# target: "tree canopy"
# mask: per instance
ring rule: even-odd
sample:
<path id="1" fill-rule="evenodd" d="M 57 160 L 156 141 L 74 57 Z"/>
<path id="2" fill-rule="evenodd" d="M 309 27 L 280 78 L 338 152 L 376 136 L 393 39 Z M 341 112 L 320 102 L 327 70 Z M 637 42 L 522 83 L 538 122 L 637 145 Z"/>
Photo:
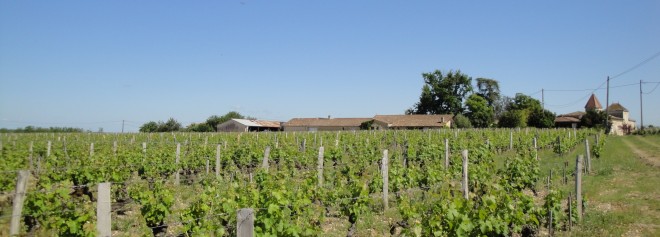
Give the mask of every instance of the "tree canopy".
<path id="1" fill-rule="evenodd" d="M 487 100 L 488 106 L 493 106 L 493 105 L 500 97 L 500 88 L 499 83 L 497 80 L 485 78 L 478 78 L 476 79 L 477 83 L 477 94 Z"/>
<path id="2" fill-rule="evenodd" d="M 159 122 L 150 121 L 144 124 L 140 128 L 139 132 L 167 132 L 178 131 L 201 132 L 213 132 L 217 130 L 217 125 L 223 123 L 232 119 L 256 119 L 248 116 L 247 117 L 242 115 L 238 112 L 234 111 L 231 111 L 222 116 L 214 115 L 207 118 L 206 122 L 200 123 L 192 123 L 184 129 L 181 124 L 175 120 L 176 119 L 171 118 L 166 122 L 159 121 Z"/>
<path id="3" fill-rule="evenodd" d="M 415 104 L 412 108 L 407 111 L 408 114 L 460 114 L 464 112 L 463 102 L 468 93 L 472 92 L 471 78 L 459 71 L 455 72 L 451 71 L 445 75 L 438 69 L 433 72 L 422 74 L 425 83 L 422 89 L 419 102 Z"/>
<path id="4" fill-rule="evenodd" d="M 524 94 L 518 93 L 509 103 L 506 107 L 507 111 L 503 113 L 499 119 L 499 127 L 525 127 L 530 126 L 542 128 L 548 128 L 554 125 L 555 114 L 542 108 L 540 101 Z"/>
<path id="5" fill-rule="evenodd" d="M 151 121 L 144 124 L 140 127 L 139 131 L 142 132 L 169 132 L 180 131 L 182 128 L 181 123 L 180 123 L 176 120 L 174 118 L 170 118 L 166 122 L 158 121 L 160 122 L 155 122 Z"/>
<path id="6" fill-rule="evenodd" d="M 489 105 L 487 100 L 481 96 L 477 94 L 471 94 L 466 101 L 466 105 L 467 111 L 465 115 L 471 122 L 472 126 L 482 128 L 489 127 L 493 121 L 494 117 L 494 113 L 493 108 Z"/>

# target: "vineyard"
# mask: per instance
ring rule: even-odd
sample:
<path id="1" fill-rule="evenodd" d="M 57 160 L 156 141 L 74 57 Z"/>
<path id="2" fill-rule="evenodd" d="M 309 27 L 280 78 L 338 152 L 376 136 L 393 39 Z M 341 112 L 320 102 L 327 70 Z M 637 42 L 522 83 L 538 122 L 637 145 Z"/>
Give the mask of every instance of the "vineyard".
<path id="1" fill-rule="evenodd" d="M 582 206 L 557 187 L 571 185 L 583 169 L 588 172 L 591 162 L 586 159 L 576 167 L 576 158 L 563 156 L 588 141 L 592 143 L 587 153 L 595 158 L 599 157 L 606 139 L 595 130 L 550 130 L 546 129 L 490 130 L 448 130 L 268 133 L 61 134 L 0 134 L 0 235 L 9 235 L 10 222 L 16 219 L 19 235 L 54 236 L 97 236 L 106 227 L 113 236 L 238 236 L 244 227 L 260 236 L 383 236 L 532 236 L 570 228 L 580 217 Z M 542 174 L 539 159 L 559 159 L 567 165 L 550 170 L 563 181 L 556 182 Z M 98 208 L 105 203 L 111 204 L 109 218 L 100 220 Z M 16 214 L 15 199 L 22 196 L 21 214 Z M 553 157 L 538 157 L 540 151 L 553 152 Z M 101 222 L 111 221 L 111 226 L 99 227 Z M 109 199 L 100 192 L 109 189 Z M 18 181 L 26 181 L 23 189 Z"/>

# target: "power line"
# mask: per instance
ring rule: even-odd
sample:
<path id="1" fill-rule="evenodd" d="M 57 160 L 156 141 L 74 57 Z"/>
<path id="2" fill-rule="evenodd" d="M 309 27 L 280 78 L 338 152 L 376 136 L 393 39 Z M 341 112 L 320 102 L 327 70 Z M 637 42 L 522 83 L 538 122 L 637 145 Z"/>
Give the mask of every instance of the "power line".
<path id="1" fill-rule="evenodd" d="M 630 72 L 634 70 L 651 61 L 659 56 L 660 56 L 660 51 L 654 54 L 650 57 L 646 59 L 632 67 L 612 77 L 610 77 L 610 80 L 617 78 Z"/>
<path id="2" fill-rule="evenodd" d="M 660 82 L 656 82 L 656 86 L 649 92 L 646 93 L 642 92 L 644 94 L 650 94 L 654 92 L 658 87 L 659 85 L 660 87 Z M 646 82 L 645 82 L 643 83 L 648 83 Z"/>

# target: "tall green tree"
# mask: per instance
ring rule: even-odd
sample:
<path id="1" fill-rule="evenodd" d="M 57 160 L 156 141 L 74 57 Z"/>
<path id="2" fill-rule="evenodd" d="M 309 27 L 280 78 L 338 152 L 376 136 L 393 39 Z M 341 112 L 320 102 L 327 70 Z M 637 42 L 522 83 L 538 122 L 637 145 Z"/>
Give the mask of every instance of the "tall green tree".
<path id="1" fill-rule="evenodd" d="M 505 112 L 504 112 L 499 119 L 498 124 L 501 127 L 509 128 L 522 127 L 527 127 L 528 112 L 525 110 L 509 110 Z"/>
<path id="2" fill-rule="evenodd" d="M 169 118 L 165 123 L 160 122 L 158 128 L 157 132 L 172 132 L 181 130 L 182 126 L 178 121 L 173 118 Z"/>
<path id="3" fill-rule="evenodd" d="M 465 116 L 462 114 L 458 114 L 453 117 L 453 123 L 452 127 L 457 128 L 472 128 L 473 126 L 469 118 Z"/>
<path id="4" fill-rule="evenodd" d="M 459 71 L 455 72 L 451 71 L 445 75 L 439 70 L 432 72 L 422 74 L 425 83 L 422 88 L 422 92 L 420 96 L 420 101 L 415 104 L 407 113 L 412 114 L 460 114 L 464 111 L 463 102 L 468 93 L 472 92 L 471 78 Z"/>
<path id="5" fill-rule="evenodd" d="M 528 118 L 528 125 L 533 127 L 542 128 L 550 128 L 554 127 L 554 121 L 556 117 L 556 115 L 550 111 L 542 109 L 536 109 L 538 110 L 531 111 L 531 112 Z"/>
<path id="6" fill-rule="evenodd" d="M 504 127 L 523 127 L 530 126 L 542 128 L 554 127 L 554 122 L 555 114 L 547 110 L 543 110 L 541 102 L 529 96 L 519 93 L 518 93 L 507 106 L 507 112 L 503 113 L 498 122 L 499 126 Z"/>
<path id="7" fill-rule="evenodd" d="M 465 114 L 469 119 L 472 125 L 472 126 L 482 128 L 489 127 L 492 122 L 493 122 L 494 114 L 493 108 L 488 105 L 488 100 L 477 94 L 473 94 L 469 96 L 465 103 L 467 110 Z"/>
<path id="8" fill-rule="evenodd" d="M 603 128 L 606 120 L 606 116 L 607 116 L 605 112 L 601 110 L 597 110 L 591 109 L 586 111 L 586 114 L 582 116 L 580 123 L 581 126 L 585 127 L 594 128 L 592 127 L 599 128 Z"/>
<path id="9" fill-rule="evenodd" d="M 478 78 L 476 79 L 477 83 L 477 94 L 487 100 L 488 106 L 493 106 L 496 101 L 500 98 L 500 88 L 499 83 L 497 80 L 485 78 Z"/>
<path id="10" fill-rule="evenodd" d="M 214 132 L 215 130 L 207 124 L 205 123 L 193 123 L 186 127 L 186 131 L 193 132 Z"/>
<path id="11" fill-rule="evenodd" d="M 231 111 L 222 116 L 214 115 L 210 116 L 206 121 L 206 124 L 210 127 L 215 131 L 217 130 L 217 125 L 221 124 L 232 119 L 251 119 L 251 120 L 255 119 L 255 118 L 247 116 L 248 117 L 244 116 L 238 112 L 234 111 Z"/>
<path id="12" fill-rule="evenodd" d="M 151 121 L 144 124 L 139 128 L 139 132 L 149 133 L 151 132 L 155 132 L 157 131 L 159 126 L 158 123 L 154 122 L 155 121 Z"/>

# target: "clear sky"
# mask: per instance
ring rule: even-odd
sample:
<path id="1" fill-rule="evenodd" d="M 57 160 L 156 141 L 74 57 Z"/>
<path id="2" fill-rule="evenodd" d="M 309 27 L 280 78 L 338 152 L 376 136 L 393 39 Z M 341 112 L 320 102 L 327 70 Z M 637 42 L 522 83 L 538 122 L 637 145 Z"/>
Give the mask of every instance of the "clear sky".
<path id="1" fill-rule="evenodd" d="M 624 72 L 660 51 L 660 1 L 260 1 L 244 0 L 240 1 L 0 1 L 0 127 L 11 128 L 28 126 L 69 126 L 109 132 L 121 131 L 122 120 L 126 120 L 126 131 L 136 131 L 143 122 L 175 118 L 185 126 L 193 122 L 201 122 L 211 115 L 221 115 L 231 110 L 262 119 L 286 121 L 294 117 L 369 117 L 379 114 L 400 114 L 417 102 L 423 83 L 421 72 L 459 70 L 473 78 L 484 77 L 498 80 L 504 95 L 512 96 L 519 92 L 541 99 L 540 89 L 545 88 L 546 108 L 559 114 L 582 110 L 590 91 L 549 91 L 595 89 L 608 78 Z M 627 85 L 641 81 L 660 81 L 660 56 L 612 80 L 611 86 Z M 637 84 L 611 89 L 610 102 L 619 102 L 630 110 L 632 118 L 640 120 L 639 88 Z M 644 124 L 660 125 L 660 88 L 644 96 Z M 605 105 L 605 90 L 597 90 L 596 94 Z M 656 84 L 644 84 L 644 92 L 650 92 Z"/>

